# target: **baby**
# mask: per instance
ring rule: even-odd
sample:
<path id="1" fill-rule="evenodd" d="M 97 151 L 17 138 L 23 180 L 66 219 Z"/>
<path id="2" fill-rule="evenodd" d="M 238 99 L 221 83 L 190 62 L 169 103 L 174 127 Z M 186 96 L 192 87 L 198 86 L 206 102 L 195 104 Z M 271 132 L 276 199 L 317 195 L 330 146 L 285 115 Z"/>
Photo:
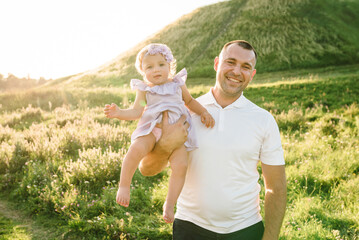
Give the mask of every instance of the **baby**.
<path id="1" fill-rule="evenodd" d="M 149 44 L 138 53 L 136 61 L 136 67 L 138 71 L 143 77 L 144 81 L 133 79 L 131 81 L 131 88 L 137 90 L 136 98 L 133 106 L 129 109 L 120 109 L 116 104 L 106 105 L 104 111 L 108 118 L 116 118 L 122 120 L 131 120 L 140 119 L 137 127 L 131 137 L 131 145 L 123 161 L 121 171 L 120 181 L 116 199 L 117 203 L 125 207 L 129 207 L 130 195 L 130 187 L 132 178 L 142 158 L 148 154 L 154 147 L 161 135 L 160 123 L 162 122 L 162 113 L 167 110 L 170 124 L 175 122 L 184 114 L 187 118 L 186 120 L 190 125 L 188 129 L 188 138 L 184 145 L 174 151 L 169 159 L 170 165 L 172 171 L 169 182 L 169 188 L 165 203 L 163 207 L 163 217 L 166 223 L 170 223 L 174 221 L 174 208 L 180 193 L 184 184 L 187 167 L 187 152 L 196 148 L 197 144 L 194 130 L 191 125 L 191 118 L 188 109 L 201 116 L 202 123 L 207 127 L 214 127 L 214 120 L 207 110 L 191 96 L 185 84 L 187 77 L 187 71 L 183 69 L 175 75 L 176 71 L 176 62 L 169 47 L 163 44 Z"/>

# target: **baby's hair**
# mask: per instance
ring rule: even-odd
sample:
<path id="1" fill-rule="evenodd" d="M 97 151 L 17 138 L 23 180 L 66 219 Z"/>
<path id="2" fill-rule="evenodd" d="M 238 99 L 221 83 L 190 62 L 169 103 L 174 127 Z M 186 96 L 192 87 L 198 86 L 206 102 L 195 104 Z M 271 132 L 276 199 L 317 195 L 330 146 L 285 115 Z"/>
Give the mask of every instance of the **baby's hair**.
<path id="1" fill-rule="evenodd" d="M 169 78 L 173 77 L 176 73 L 176 67 L 177 67 L 176 63 L 176 59 L 174 58 L 170 49 L 167 45 L 158 43 L 153 43 L 148 45 L 141 49 L 139 53 L 137 54 L 135 66 L 138 72 L 143 76 L 144 76 L 144 72 L 142 68 L 142 63 L 144 56 L 148 54 L 151 55 L 158 54 L 158 53 L 162 55 L 169 64 L 170 65 L 170 69 Z"/>

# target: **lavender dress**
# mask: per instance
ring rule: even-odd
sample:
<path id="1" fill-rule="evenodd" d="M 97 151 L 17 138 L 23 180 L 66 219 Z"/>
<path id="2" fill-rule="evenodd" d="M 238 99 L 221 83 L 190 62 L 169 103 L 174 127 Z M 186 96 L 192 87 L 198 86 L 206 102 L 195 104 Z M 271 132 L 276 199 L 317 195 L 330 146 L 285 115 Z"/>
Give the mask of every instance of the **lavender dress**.
<path id="1" fill-rule="evenodd" d="M 188 115 L 186 119 L 190 126 L 188 129 L 188 137 L 185 143 L 186 150 L 190 151 L 198 147 L 194 130 L 192 126 L 192 120 L 190 114 L 183 102 L 181 86 L 184 85 L 187 78 L 187 74 L 186 69 L 182 69 L 173 79 L 173 81 L 164 84 L 151 87 L 141 80 L 135 79 L 131 79 L 131 88 L 143 91 L 146 91 L 146 99 L 147 103 L 143 115 L 139 121 L 136 129 L 131 136 L 132 143 L 137 138 L 141 136 L 147 135 L 152 132 L 157 136 L 159 129 L 154 126 L 162 121 L 162 112 L 168 110 L 169 123 L 171 124 L 176 122 L 182 114 Z"/>

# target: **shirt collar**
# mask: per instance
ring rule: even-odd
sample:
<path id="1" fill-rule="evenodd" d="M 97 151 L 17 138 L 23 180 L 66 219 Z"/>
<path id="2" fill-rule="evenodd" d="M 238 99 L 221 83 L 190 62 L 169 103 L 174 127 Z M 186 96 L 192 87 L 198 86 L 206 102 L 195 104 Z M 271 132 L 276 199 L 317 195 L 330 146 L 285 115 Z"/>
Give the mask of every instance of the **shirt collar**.
<path id="1" fill-rule="evenodd" d="M 212 104 L 222 108 L 217 102 L 212 92 L 213 88 L 211 88 L 209 92 L 206 94 L 202 96 L 202 100 L 204 100 L 204 105 L 210 105 Z M 244 97 L 243 92 L 242 92 L 241 96 L 234 102 L 226 107 L 224 108 L 230 108 L 232 107 L 237 108 L 241 108 L 246 105 L 248 100 Z"/>

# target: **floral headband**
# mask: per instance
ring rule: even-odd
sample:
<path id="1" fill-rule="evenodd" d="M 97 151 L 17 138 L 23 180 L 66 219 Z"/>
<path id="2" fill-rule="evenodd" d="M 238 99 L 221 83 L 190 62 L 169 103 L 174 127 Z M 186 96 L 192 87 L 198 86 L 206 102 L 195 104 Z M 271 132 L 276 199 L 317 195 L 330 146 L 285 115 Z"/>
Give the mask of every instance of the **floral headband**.
<path id="1" fill-rule="evenodd" d="M 148 49 L 147 53 L 144 55 L 154 55 L 159 53 L 163 55 L 167 62 L 170 63 L 173 61 L 173 56 L 171 51 L 166 45 L 160 44 L 152 44 Z"/>

